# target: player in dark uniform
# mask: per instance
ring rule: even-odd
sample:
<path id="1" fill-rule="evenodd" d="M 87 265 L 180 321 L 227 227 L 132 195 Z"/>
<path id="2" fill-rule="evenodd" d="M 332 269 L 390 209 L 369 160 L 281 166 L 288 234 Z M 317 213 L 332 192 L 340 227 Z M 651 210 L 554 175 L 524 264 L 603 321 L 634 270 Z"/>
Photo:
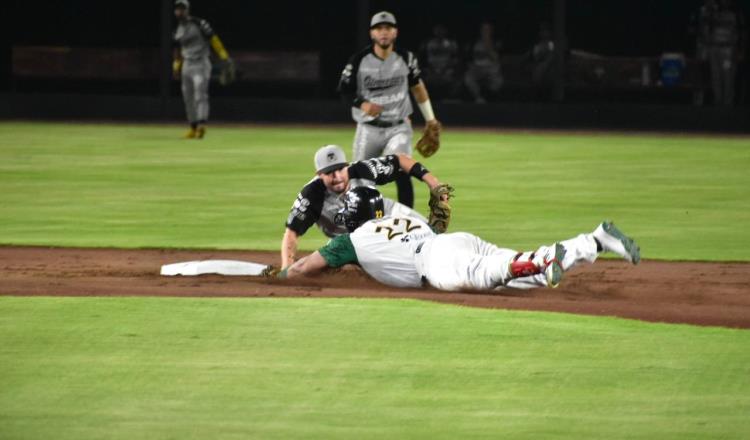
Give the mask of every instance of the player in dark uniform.
<path id="1" fill-rule="evenodd" d="M 229 56 L 221 41 L 207 21 L 190 15 L 190 6 L 188 0 L 176 0 L 174 13 L 178 23 L 174 36 L 174 40 L 179 46 L 174 50 L 173 73 L 176 78 L 181 79 L 181 86 L 187 117 L 190 127 L 185 137 L 199 139 L 205 135 L 205 128 L 209 115 L 209 85 L 211 74 L 210 47 L 214 50 L 220 60 L 225 63 L 231 63 Z"/>
<path id="2" fill-rule="evenodd" d="M 317 151 L 315 157 L 316 176 L 304 186 L 295 199 L 286 222 L 286 228 L 281 247 L 281 268 L 285 268 L 295 261 L 298 239 L 315 223 L 326 236 L 333 237 L 347 232 L 346 227 L 335 223 L 335 215 L 343 206 L 342 195 L 352 187 L 381 185 L 391 182 L 401 173 L 422 180 L 432 189 L 440 184 L 437 178 L 420 164 L 406 155 L 400 154 L 374 158 L 349 164 L 343 151 L 336 145 L 327 145 Z M 385 215 L 405 215 L 418 217 L 426 221 L 422 216 L 408 207 L 389 199 L 384 199 Z"/>
<path id="3" fill-rule="evenodd" d="M 413 110 L 408 92 L 413 94 L 427 124 L 439 125 L 432 108 L 427 90 L 422 80 L 417 59 L 412 52 L 394 46 L 398 31 L 395 17 L 389 12 L 383 11 L 374 15 L 371 20 L 370 34 L 373 44 L 352 56 L 342 72 L 338 90 L 352 107 L 352 117 L 358 123 L 353 146 L 353 157 L 355 161 L 398 153 L 411 156 L 413 132 L 409 118 Z M 401 173 L 396 177 L 399 202 L 411 208 L 414 203 L 414 190 L 408 175 Z"/>

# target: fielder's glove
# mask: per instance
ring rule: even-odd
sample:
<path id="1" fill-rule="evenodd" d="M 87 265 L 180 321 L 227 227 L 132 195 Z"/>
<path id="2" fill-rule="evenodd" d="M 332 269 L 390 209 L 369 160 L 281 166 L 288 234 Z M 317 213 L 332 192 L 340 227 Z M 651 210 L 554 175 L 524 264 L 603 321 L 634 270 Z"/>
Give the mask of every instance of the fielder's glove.
<path id="1" fill-rule="evenodd" d="M 219 82 L 222 86 L 226 86 L 234 82 L 236 78 L 236 70 L 234 62 L 231 58 L 228 58 L 222 62 L 221 70 L 219 76 Z"/>
<path id="2" fill-rule="evenodd" d="M 262 277 L 269 278 L 277 278 L 280 272 L 281 272 L 280 268 L 273 265 L 269 265 L 261 272 L 260 276 Z"/>
<path id="3" fill-rule="evenodd" d="M 447 231 L 450 222 L 451 212 L 451 207 L 448 200 L 453 196 L 454 188 L 447 184 L 441 184 L 430 190 L 430 198 L 429 202 L 430 212 L 428 223 L 436 233 L 443 233 Z"/>
<path id="4" fill-rule="evenodd" d="M 442 125 L 436 118 L 427 123 L 421 138 L 418 141 L 415 148 L 423 157 L 427 158 L 436 153 L 440 146 L 440 134 L 442 130 Z"/>

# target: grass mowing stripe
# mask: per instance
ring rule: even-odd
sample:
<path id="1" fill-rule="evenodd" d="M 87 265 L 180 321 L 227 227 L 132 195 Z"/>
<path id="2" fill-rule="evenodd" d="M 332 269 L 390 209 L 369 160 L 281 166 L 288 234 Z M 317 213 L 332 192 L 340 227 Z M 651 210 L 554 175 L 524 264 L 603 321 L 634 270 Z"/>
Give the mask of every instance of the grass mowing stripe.
<path id="1" fill-rule="evenodd" d="M 0 298 L 0 438 L 382 438 L 386 437 L 447 438 L 480 436 L 524 438 L 745 438 L 750 432 L 750 332 L 558 314 L 472 309 L 406 300 L 78 298 Z"/>
<path id="2" fill-rule="evenodd" d="M 335 142 L 348 149 L 352 134 L 350 129 L 215 127 L 203 142 L 182 141 L 175 126 L 11 123 L 0 123 L 0 215 L 0 243 L 75 246 L 242 248 L 278 249 L 285 217 L 297 191 L 312 176 L 311 157 L 318 146 Z M 642 243 L 644 258 L 696 260 L 750 260 L 744 249 L 750 242 L 750 231 L 737 226 L 750 223 L 750 174 L 750 140 L 743 138 L 547 134 L 447 131 L 441 153 L 423 162 L 441 178 L 457 187 L 452 228 L 471 231 L 500 245 L 524 250 L 590 230 L 603 218 L 612 218 Z M 315 249 L 326 240 L 316 229 L 300 240 L 302 249 Z M 428 193 L 417 183 L 417 208 L 425 204 Z M 395 197 L 394 186 L 381 187 L 388 196 Z"/>
<path id="3" fill-rule="evenodd" d="M 312 154 L 321 144 L 338 143 L 348 150 L 354 131 L 348 128 L 242 127 L 214 127 L 203 141 L 180 140 L 181 129 L 175 126 L 90 124 L 0 123 L 0 244 L 84 246 L 278 249 L 289 209 L 298 190 L 312 177 Z M 551 134 L 472 132 L 446 129 L 441 153 L 422 162 L 443 180 L 455 185 L 453 230 L 467 230 L 506 247 L 529 249 L 591 230 L 601 219 L 612 218 L 640 241 L 645 258 L 696 260 L 750 260 L 744 249 L 750 244 L 750 193 L 745 189 L 750 186 L 750 140 L 742 138 Z M 315 229 L 300 241 L 302 249 L 316 249 L 327 239 Z M 425 186 L 416 183 L 418 209 L 428 198 Z M 395 197 L 395 185 L 381 187 L 386 195 Z"/>

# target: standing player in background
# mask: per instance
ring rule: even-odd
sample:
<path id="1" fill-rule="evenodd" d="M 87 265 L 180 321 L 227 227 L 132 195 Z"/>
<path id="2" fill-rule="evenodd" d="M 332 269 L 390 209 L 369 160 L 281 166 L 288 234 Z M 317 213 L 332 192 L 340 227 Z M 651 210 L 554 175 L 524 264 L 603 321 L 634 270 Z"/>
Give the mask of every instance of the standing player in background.
<path id="1" fill-rule="evenodd" d="M 420 71 L 417 60 L 412 52 L 394 47 L 398 32 L 394 15 L 383 10 L 372 17 L 370 25 L 370 34 L 373 44 L 352 56 L 342 72 L 339 84 L 339 92 L 352 106 L 352 117 L 358 123 L 353 146 L 353 160 L 357 161 L 399 153 L 411 156 L 411 144 L 413 132 L 409 118 L 412 112 L 409 91 L 413 94 L 426 122 L 425 132 L 415 148 L 426 158 L 435 153 L 439 147 L 440 122 L 435 118 L 427 90 L 420 77 Z M 414 204 L 414 190 L 408 174 L 400 173 L 396 179 L 399 202 L 411 208 Z"/>
<path id="2" fill-rule="evenodd" d="M 730 0 L 718 0 L 718 2 L 707 2 L 705 17 L 708 34 L 707 52 L 708 56 L 714 101 L 714 105 L 725 106 L 733 106 L 735 99 L 735 87 L 737 67 L 742 58 L 746 41 L 744 16 L 732 4 Z"/>
<path id="3" fill-rule="evenodd" d="M 224 46 L 207 21 L 190 15 L 190 5 L 188 0 L 176 0 L 174 13 L 178 23 L 174 36 L 174 40 L 179 46 L 174 49 L 173 74 L 176 79 L 181 79 L 181 88 L 187 116 L 190 127 L 184 138 L 199 139 L 204 137 L 206 130 L 205 126 L 209 116 L 209 84 L 211 75 L 210 46 L 215 52 L 223 64 L 223 69 L 221 82 L 225 84 L 233 80 L 234 74 L 233 64 Z"/>

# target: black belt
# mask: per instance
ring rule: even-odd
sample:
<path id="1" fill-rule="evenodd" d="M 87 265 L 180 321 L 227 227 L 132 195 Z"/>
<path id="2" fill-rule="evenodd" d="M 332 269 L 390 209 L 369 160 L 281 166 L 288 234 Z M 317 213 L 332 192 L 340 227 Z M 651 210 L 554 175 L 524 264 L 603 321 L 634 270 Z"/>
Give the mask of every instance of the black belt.
<path id="1" fill-rule="evenodd" d="M 401 124 L 404 123 L 404 119 L 392 122 L 383 121 L 376 119 L 375 120 L 364 122 L 365 124 L 381 128 L 387 128 L 396 126 Z"/>

